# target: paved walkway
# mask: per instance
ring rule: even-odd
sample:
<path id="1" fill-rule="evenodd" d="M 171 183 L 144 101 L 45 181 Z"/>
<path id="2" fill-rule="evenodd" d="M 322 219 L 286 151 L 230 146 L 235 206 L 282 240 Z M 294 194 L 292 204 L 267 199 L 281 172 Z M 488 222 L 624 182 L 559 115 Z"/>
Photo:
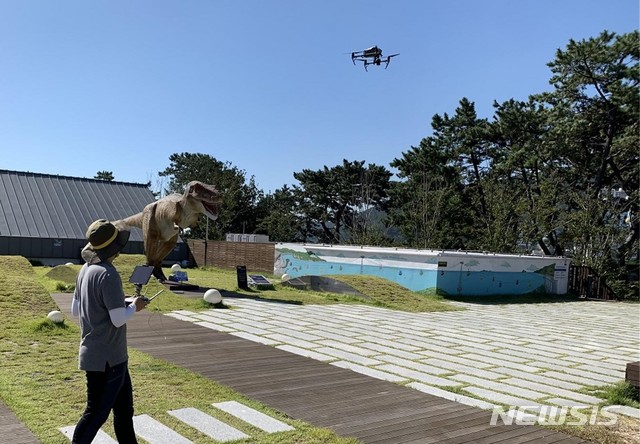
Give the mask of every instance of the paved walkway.
<path id="1" fill-rule="evenodd" d="M 600 403 L 602 399 L 583 393 L 587 387 L 612 384 L 624 379 L 625 364 L 640 359 L 640 312 L 635 305 L 586 301 L 537 304 L 492 305 L 460 304 L 466 311 L 413 314 L 360 305 L 315 306 L 283 304 L 251 299 L 228 298 L 224 301 L 233 310 L 215 309 L 199 313 L 176 311 L 170 316 L 345 368 L 373 377 L 405 385 L 421 391 L 465 404 L 490 409 L 495 405 L 528 406 L 550 405 L 559 406 L 591 406 Z M 616 411 L 640 418 L 638 409 L 624 408 Z"/>
<path id="2" fill-rule="evenodd" d="M 0 402 L 0 442 L 10 444 L 37 444 L 40 442 L 35 436 L 15 415 L 1 400 Z"/>

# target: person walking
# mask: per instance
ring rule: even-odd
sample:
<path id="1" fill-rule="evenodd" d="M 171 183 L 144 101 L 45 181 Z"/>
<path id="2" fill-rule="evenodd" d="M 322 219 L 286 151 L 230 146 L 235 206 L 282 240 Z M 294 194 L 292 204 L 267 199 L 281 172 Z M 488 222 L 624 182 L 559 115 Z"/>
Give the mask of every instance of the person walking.
<path id="1" fill-rule="evenodd" d="M 87 401 L 85 410 L 75 428 L 72 444 L 90 444 L 113 409 L 115 434 L 119 444 L 137 444 L 133 422 L 133 390 L 128 368 L 127 336 L 126 324 L 136 312 L 143 310 L 148 302 L 145 298 L 135 297 L 130 303 L 126 301 L 121 279 L 113 262 L 129 239 L 130 231 L 121 230 L 104 218 L 91 223 L 85 235 L 89 243 L 82 250 L 81 255 L 85 262 L 78 275 L 71 308 L 74 316 L 80 319 L 81 337 L 79 349 L 79 369 L 84 370 L 86 374 Z"/>

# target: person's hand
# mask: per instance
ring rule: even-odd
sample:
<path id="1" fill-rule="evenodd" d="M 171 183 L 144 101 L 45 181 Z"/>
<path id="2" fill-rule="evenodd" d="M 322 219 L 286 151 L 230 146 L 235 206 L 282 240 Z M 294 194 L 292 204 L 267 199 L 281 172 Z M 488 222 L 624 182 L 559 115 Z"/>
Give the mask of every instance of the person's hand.
<path id="1" fill-rule="evenodd" d="M 136 312 L 138 312 L 142 310 L 147 306 L 149 302 L 146 298 L 140 297 L 136 297 L 133 301 L 136 307 Z"/>

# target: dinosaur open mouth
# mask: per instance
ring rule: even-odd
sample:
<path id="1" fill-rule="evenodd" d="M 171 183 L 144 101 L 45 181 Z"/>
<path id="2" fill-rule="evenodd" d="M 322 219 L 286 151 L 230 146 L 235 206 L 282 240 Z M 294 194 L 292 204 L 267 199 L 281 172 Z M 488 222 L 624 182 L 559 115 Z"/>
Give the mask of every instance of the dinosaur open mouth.
<path id="1" fill-rule="evenodd" d="M 217 211 L 217 206 L 213 204 L 202 202 L 205 212 L 206 215 L 212 220 L 216 220 L 218 216 Z"/>

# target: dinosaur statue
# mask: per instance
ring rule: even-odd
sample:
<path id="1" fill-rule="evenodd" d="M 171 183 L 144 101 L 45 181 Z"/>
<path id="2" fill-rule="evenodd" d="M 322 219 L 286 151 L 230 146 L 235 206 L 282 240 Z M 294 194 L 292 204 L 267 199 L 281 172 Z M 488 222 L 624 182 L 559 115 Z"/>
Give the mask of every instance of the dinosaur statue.
<path id="1" fill-rule="evenodd" d="M 143 233 L 144 249 L 148 265 L 154 266 L 153 274 L 159 281 L 165 281 L 166 277 L 161 269 L 162 261 L 173 249 L 177 242 L 180 230 L 194 225 L 202 213 L 214 221 L 222 202 L 222 194 L 213 186 L 197 181 L 192 181 L 187 184 L 184 194 L 174 193 L 147 205 L 141 212 L 113 223 L 117 226 L 125 228 L 136 227 L 141 228 Z"/>

